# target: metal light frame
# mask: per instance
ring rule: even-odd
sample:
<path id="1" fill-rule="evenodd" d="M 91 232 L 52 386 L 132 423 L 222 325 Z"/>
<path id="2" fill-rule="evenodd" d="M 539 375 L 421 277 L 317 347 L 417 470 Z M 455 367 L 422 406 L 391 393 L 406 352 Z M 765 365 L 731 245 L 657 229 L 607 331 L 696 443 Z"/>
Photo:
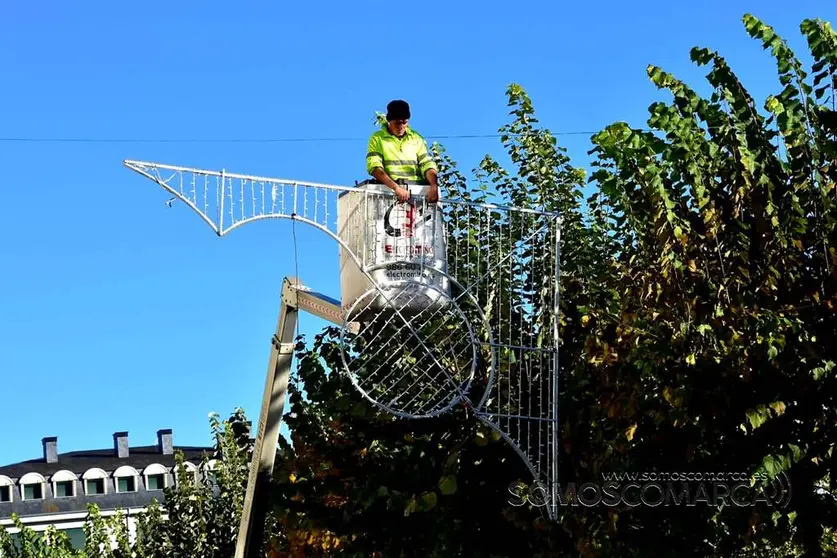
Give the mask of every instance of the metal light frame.
<path id="1" fill-rule="evenodd" d="M 494 213 L 541 218 L 545 225 L 522 238 L 528 243 L 545 231 L 551 235 L 555 257 L 551 291 L 552 333 L 545 346 L 506 345 L 496 339 L 490 323 L 486 327 L 487 341 L 480 342 L 480 348 L 490 351 L 489 384 L 479 402 L 475 404 L 464 394 L 456 399 L 471 408 L 477 418 L 498 433 L 518 454 L 537 483 L 546 489 L 548 517 L 557 519 L 559 394 L 559 325 L 561 216 L 553 212 L 458 200 L 443 200 L 442 204 L 467 212 L 468 217 L 486 215 L 489 229 Z M 167 203 L 178 200 L 191 207 L 219 238 L 250 222 L 268 219 L 289 219 L 310 225 L 334 239 L 358 266 L 380 296 L 389 301 L 387 293 L 371 276 L 374 266 L 366 263 L 366 254 L 356 255 L 335 230 L 330 202 L 351 191 L 355 195 L 367 195 L 363 188 L 231 173 L 125 159 L 124 166 L 156 183 L 173 196 Z M 272 472 L 292 357 L 292 336 L 298 310 L 302 309 L 342 326 L 341 341 L 347 332 L 358 333 L 358 327 L 347 318 L 351 306 L 301 286 L 297 279 L 286 278 L 276 335 L 273 339 L 253 461 L 257 466 L 251 467 L 238 541 L 237 558 L 255 556 L 254 542 L 258 540 L 266 509 L 265 488 Z M 498 348 L 513 356 L 516 351 L 545 355 L 546 377 L 536 374 L 547 390 L 547 406 L 543 405 L 544 389 L 540 390 L 539 415 L 528 415 L 523 412 L 522 400 L 518 402 L 518 413 L 501 412 L 503 381 L 508 382 L 507 403 L 511 401 L 513 390 L 508 378 L 498 377 L 497 356 Z M 473 300 L 472 290 L 485 278 L 492 282 L 490 269 L 471 285 L 460 285 L 454 275 L 447 278 Z M 404 327 L 416 334 L 409 317 L 392 308 Z M 535 453 L 531 437 L 532 425 L 536 425 L 538 442 Z M 497 398 L 497 412 L 488 408 L 492 392 Z M 476 304 L 477 316 L 488 323 L 485 311 Z M 519 394 L 523 372 L 517 371 Z M 522 426 L 525 422 L 527 433 L 524 442 Z M 515 435 L 513 421 L 518 427 Z M 533 395 L 530 390 L 530 409 Z"/>

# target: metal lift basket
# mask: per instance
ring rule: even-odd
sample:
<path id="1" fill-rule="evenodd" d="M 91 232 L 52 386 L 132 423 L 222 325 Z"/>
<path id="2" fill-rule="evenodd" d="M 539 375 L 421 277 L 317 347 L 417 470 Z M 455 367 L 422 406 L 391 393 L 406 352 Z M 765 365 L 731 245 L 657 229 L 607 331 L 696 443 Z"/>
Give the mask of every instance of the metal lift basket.
<path id="1" fill-rule="evenodd" d="M 445 226 L 440 203 L 430 204 L 425 199 L 430 186 L 412 183 L 405 184 L 412 196 L 408 202 L 399 202 L 390 189 L 379 183 L 366 181 L 354 189 L 340 193 L 338 199 L 338 236 L 346 244 L 340 246 L 340 277 L 343 310 L 352 316 L 352 321 L 359 321 L 387 310 L 396 309 L 405 316 L 414 315 L 422 311 L 430 313 L 443 309 L 450 300 L 450 286 L 448 278 Z M 360 261 L 360 267 L 351 254 L 355 254 Z M 370 275 L 380 290 L 369 279 Z"/>

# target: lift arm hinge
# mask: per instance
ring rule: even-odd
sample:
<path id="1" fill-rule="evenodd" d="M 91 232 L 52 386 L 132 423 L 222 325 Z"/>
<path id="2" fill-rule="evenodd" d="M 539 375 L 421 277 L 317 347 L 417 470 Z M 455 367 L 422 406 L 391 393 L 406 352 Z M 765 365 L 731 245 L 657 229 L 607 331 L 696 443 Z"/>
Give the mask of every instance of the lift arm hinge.
<path id="1" fill-rule="evenodd" d="M 280 339 L 275 335 L 274 335 L 271 341 L 273 346 L 277 349 L 279 353 L 284 355 L 289 354 L 293 354 L 295 346 L 295 343 L 282 343 Z"/>

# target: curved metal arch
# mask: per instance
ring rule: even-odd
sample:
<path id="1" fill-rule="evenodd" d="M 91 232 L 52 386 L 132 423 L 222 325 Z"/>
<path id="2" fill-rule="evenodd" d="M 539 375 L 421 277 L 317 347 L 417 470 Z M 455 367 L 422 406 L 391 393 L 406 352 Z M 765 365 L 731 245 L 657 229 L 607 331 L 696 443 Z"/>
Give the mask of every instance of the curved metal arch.
<path id="1" fill-rule="evenodd" d="M 477 419 L 499 434 L 519 456 L 533 478 L 540 482 L 541 476 L 532 464 L 532 459 L 526 455 L 518 443 L 496 423 L 489 419 L 491 413 L 480 412 L 476 412 L 475 415 Z M 552 505 L 546 505 L 548 517 L 551 521 L 554 520 L 557 514 Z M 546 485 L 547 495 L 552 499 L 553 493 L 559 487 Z"/>
<path id="2" fill-rule="evenodd" d="M 157 177 L 137 166 L 128 167 L 158 184 L 177 198 L 183 201 L 196 212 L 216 233 L 220 237 L 250 222 L 267 219 L 287 219 L 307 224 L 323 232 L 338 243 L 346 252 L 365 276 L 370 284 L 374 286 L 380 296 L 390 304 L 392 301 L 378 283 L 374 280 L 369 271 L 360 259 L 338 235 L 323 225 L 308 218 L 292 213 L 288 215 L 282 214 L 267 214 L 250 217 L 237 222 L 225 230 L 218 226 L 193 203 L 179 192 Z M 392 310 L 403 322 L 411 333 L 423 344 L 419 336 L 407 318 L 393 305 Z M 350 192 L 355 190 L 348 188 L 346 190 Z M 392 261 L 391 263 L 399 263 L 399 261 Z M 492 365 L 492 380 L 494 367 Z"/>
<path id="3" fill-rule="evenodd" d="M 378 284 L 364 267 L 363 263 L 357 256 L 339 236 L 324 226 L 310 219 L 293 214 L 288 215 L 278 214 L 259 215 L 244 219 L 234 224 L 225 230 L 215 223 L 189 199 L 163 181 L 143 169 L 132 161 L 126 161 L 125 165 L 159 185 L 178 199 L 185 203 L 204 220 L 219 237 L 224 235 L 250 222 L 267 219 L 287 219 L 308 224 L 325 233 L 343 247 L 372 285 L 376 287 L 379 293 L 386 301 L 391 302 Z M 395 312 L 415 334 L 406 318 L 395 308 Z M 346 190 L 351 191 L 348 187 Z"/>
<path id="4" fill-rule="evenodd" d="M 126 167 L 156 183 L 192 209 L 219 237 L 223 235 L 219 227 L 189 199 L 178 192 L 165 182 L 149 173 L 141 167 L 139 162 L 126 160 L 124 164 Z"/>
<path id="5" fill-rule="evenodd" d="M 355 191 L 357 186 L 345 186 L 308 181 L 280 179 L 273 177 L 235 173 L 230 173 L 165 164 L 125 159 L 122 165 L 156 182 L 178 197 L 177 192 L 163 184 L 156 178 L 142 169 L 145 167 L 168 170 L 177 173 L 199 173 L 203 175 L 224 179 L 233 179 L 298 186 L 312 188 L 324 188 L 332 191 L 345 192 Z M 446 203 L 469 207 L 505 211 L 526 214 L 533 214 L 556 218 L 559 223 L 563 223 L 563 218 L 559 212 L 522 207 L 513 207 L 501 204 L 486 202 L 478 202 L 461 200 L 447 200 Z M 364 181 L 357 185 L 375 184 L 375 182 Z"/>
<path id="6" fill-rule="evenodd" d="M 137 169 L 143 166 L 151 166 L 162 169 L 169 170 L 176 172 L 199 172 L 203 174 L 219 177 L 250 180 L 254 181 L 273 182 L 280 181 L 308 187 L 319 187 L 345 191 L 351 191 L 355 190 L 355 186 L 343 186 L 309 181 L 295 180 L 282 180 L 272 177 L 234 173 L 229 173 L 225 171 L 216 171 L 192 168 L 188 167 L 126 159 L 122 162 L 126 167 L 139 172 L 143 172 Z"/>

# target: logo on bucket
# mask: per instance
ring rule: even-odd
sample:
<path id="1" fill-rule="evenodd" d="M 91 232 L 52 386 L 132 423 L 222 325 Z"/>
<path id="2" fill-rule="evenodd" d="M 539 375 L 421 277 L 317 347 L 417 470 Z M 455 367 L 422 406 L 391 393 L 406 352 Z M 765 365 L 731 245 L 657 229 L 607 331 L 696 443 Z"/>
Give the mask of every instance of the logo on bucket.
<path id="1" fill-rule="evenodd" d="M 393 254 L 397 257 L 412 257 L 422 255 L 432 256 L 433 252 L 432 242 L 425 242 L 433 235 L 431 226 L 433 215 L 432 210 L 425 213 L 425 208 L 418 207 L 412 202 L 394 203 L 386 210 L 384 217 L 384 231 L 388 237 L 385 242 L 384 250 L 388 254 Z"/>

